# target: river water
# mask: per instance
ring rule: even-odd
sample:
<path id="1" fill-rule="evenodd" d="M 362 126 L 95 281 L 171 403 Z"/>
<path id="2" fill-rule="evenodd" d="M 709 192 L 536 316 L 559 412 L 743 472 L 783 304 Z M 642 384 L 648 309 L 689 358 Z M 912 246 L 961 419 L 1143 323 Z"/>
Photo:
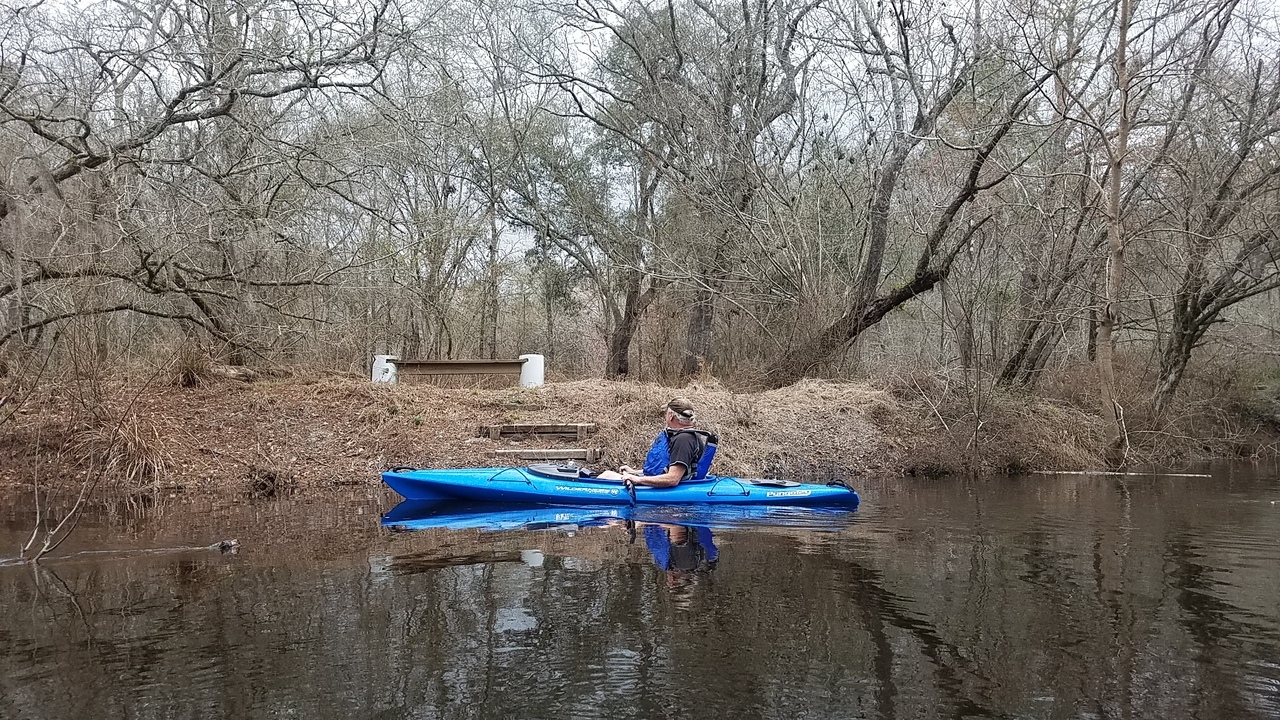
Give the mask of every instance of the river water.
<path id="1" fill-rule="evenodd" d="M 857 512 L 773 517 L 657 517 L 658 523 L 588 520 L 569 513 L 536 518 L 536 529 L 481 530 L 468 524 L 518 524 L 519 518 L 457 519 L 451 528 L 393 530 L 379 522 L 397 499 L 383 490 L 351 489 L 256 501 L 176 496 L 151 509 L 123 504 L 94 508 L 67 544 L 39 565 L 0 565 L 0 718 L 696 718 L 1280 718 L 1280 482 L 1274 472 L 1234 466 L 1207 478 L 1054 476 L 968 480 L 861 480 L 862 507 Z M 0 557 L 13 555 L 31 527 L 29 499 L 0 497 Z M 228 537 L 240 540 L 239 552 L 166 548 L 206 545 Z"/>

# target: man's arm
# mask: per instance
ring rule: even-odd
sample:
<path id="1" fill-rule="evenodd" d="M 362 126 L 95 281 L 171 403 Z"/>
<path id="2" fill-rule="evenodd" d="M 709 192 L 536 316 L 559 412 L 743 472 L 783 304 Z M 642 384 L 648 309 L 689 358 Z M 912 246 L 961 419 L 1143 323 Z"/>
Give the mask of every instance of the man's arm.
<path id="1" fill-rule="evenodd" d="M 654 476 L 646 476 L 641 474 L 623 473 L 623 478 L 632 480 L 635 484 L 658 488 L 674 487 L 683 479 L 687 471 L 683 464 L 674 464 L 669 466 L 664 473 Z"/>
<path id="2" fill-rule="evenodd" d="M 624 477 L 629 477 L 637 484 L 651 487 L 664 488 L 676 486 L 686 477 L 692 475 L 692 469 L 697 463 L 698 440 L 691 433 L 680 433 L 671 439 L 670 446 L 670 457 L 666 471 L 658 475 L 647 476 L 642 473 L 624 473 Z"/>

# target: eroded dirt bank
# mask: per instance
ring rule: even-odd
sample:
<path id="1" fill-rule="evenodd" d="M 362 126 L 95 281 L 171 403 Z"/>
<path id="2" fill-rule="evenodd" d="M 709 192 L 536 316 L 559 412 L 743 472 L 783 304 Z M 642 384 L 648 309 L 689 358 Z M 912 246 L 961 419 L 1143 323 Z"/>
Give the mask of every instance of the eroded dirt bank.
<path id="1" fill-rule="evenodd" d="M 478 426 L 503 423 L 595 423 L 599 429 L 584 445 L 603 449 L 605 465 L 639 461 L 658 427 L 664 402 L 676 395 L 688 396 L 700 407 L 700 423 L 723 437 L 716 468 L 720 473 L 812 476 L 1095 468 L 1100 466 L 1098 425 L 1089 412 L 1029 397 L 1011 396 L 987 404 L 980 418 L 951 415 L 923 397 L 877 389 L 866 384 L 806 381 L 781 390 L 740 394 L 710 383 L 679 388 L 598 380 L 553 383 L 538 389 L 443 389 L 431 386 L 377 385 L 353 377 L 215 382 L 189 390 L 160 382 L 140 387 L 126 382 L 101 384 L 90 397 L 82 388 L 53 387 L 30 393 L 0 430 L 0 484 L 26 485 L 36 478 L 69 480 L 102 476 L 105 484 L 132 491 L 162 485 L 214 491 L 271 492 L 279 488 L 378 483 L 380 470 L 397 465 L 432 467 L 502 465 L 493 455 L 498 448 L 576 446 L 581 442 L 491 440 L 477 435 Z"/>

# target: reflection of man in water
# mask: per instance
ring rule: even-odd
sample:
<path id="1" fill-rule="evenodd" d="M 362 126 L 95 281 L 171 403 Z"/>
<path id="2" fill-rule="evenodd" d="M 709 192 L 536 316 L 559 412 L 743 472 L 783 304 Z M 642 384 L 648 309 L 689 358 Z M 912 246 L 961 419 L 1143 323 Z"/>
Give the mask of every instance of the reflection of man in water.
<path id="1" fill-rule="evenodd" d="M 704 562 L 707 570 L 713 570 L 719 555 L 713 540 L 713 535 L 708 527 L 644 523 L 643 528 L 645 542 L 657 565 L 668 573 L 668 584 L 673 584 L 677 577 L 700 570 Z"/>

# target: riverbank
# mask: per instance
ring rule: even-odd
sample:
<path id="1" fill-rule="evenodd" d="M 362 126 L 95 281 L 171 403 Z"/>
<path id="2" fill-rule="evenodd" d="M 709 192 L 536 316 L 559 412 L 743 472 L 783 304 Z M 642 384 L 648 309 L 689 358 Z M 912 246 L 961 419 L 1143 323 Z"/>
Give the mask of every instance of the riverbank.
<path id="1" fill-rule="evenodd" d="M 1103 428 L 1089 408 L 1023 394 L 989 393 L 978 399 L 948 395 L 920 379 L 883 388 L 864 383 L 807 380 L 787 388 L 755 393 L 734 392 L 713 382 L 674 388 L 630 382 L 591 380 L 552 383 L 538 389 L 448 389 L 431 386 L 379 385 L 351 376 L 290 376 L 263 379 L 206 378 L 194 389 L 167 382 L 99 381 L 89 394 L 82 385 L 53 385 L 29 393 L 0 429 L 0 485 L 19 486 L 53 478 L 76 483 L 93 476 L 118 489 L 140 491 L 162 487 L 268 495 L 288 488 L 378 484 L 380 471 L 390 466 L 445 467 L 501 464 L 493 451 L 521 447 L 582 446 L 581 442 L 491 440 L 478 434 L 478 426 L 505 423 L 594 423 L 599 430 L 584 445 L 603 450 L 605 466 L 640 461 L 659 425 L 662 407 L 673 395 L 688 395 L 700 409 L 700 423 L 723 437 L 715 470 L 732 474 L 820 477 L 1100 469 Z M 1266 436 L 1225 446 L 1208 438 L 1170 438 L 1147 446 L 1148 458 L 1163 462 L 1205 459 L 1265 446 Z"/>

